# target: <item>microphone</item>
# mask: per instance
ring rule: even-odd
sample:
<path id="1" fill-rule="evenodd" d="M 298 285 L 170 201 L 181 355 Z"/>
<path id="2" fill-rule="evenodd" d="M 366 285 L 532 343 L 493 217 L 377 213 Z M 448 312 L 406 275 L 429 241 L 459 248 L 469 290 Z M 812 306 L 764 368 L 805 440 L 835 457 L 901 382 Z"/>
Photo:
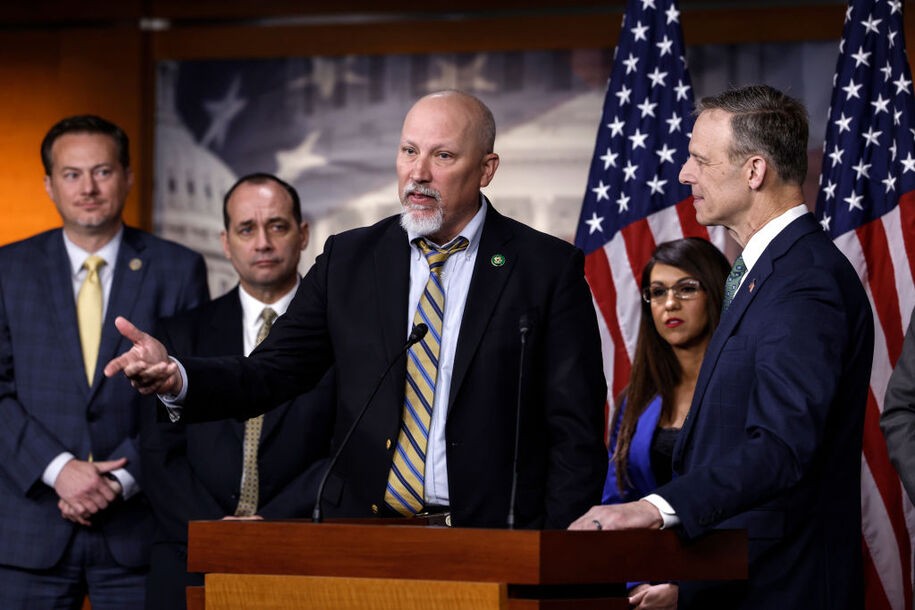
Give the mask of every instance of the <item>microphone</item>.
<path id="1" fill-rule="evenodd" d="M 312 522 L 317 523 L 322 523 L 322 515 L 321 504 L 324 488 L 328 478 L 348 442 L 389 373 L 395 363 L 399 361 L 412 346 L 422 340 L 428 331 L 427 325 L 423 323 L 414 325 L 405 344 L 388 365 L 380 377 L 369 397 L 362 407 L 337 449 L 320 482 L 312 515 Z"/>
<path id="2" fill-rule="evenodd" d="M 515 519 L 515 508 L 518 479 L 520 432 L 524 362 L 524 358 L 527 336 L 533 326 L 528 314 L 521 314 L 519 321 L 519 328 L 521 347 L 519 361 L 518 386 L 516 412 L 514 450 L 512 469 L 512 478 L 509 509 L 507 517 L 507 529 L 514 529 Z"/>

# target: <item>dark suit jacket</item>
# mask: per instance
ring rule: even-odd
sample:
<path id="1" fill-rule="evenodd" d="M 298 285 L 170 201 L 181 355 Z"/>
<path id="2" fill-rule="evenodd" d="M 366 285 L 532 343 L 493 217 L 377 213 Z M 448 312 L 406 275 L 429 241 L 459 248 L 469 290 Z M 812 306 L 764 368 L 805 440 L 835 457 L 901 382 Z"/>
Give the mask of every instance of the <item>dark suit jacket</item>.
<path id="1" fill-rule="evenodd" d="M 516 524 L 528 527 L 564 527 L 599 500 L 607 463 L 602 434 L 606 392 L 595 313 L 584 276 L 582 253 L 568 244 L 502 216 L 488 208 L 457 344 L 446 429 L 449 492 L 453 523 L 461 526 L 504 527 L 509 507 L 520 351 L 519 320 L 523 313 L 534 322 L 526 350 Z M 185 360 L 189 381 L 185 418 L 214 418 L 211 406 L 249 416 L 257 406 L 278 402 L 316 383 L 331 362 L 336 364 L 338 396 L 335 439 L 343 437 L 389 362 L 403 349 L 408 322 L 409 243 L 395 216 L 371 226 L 331 236 L 286 313 L 252 358 L 217 361 Z M 327 516 L 370 516 L 379 512 L 400 424 L 406 366 L 400 358 L 343 453 L 325 489 L 324 506 Z M 214 392 L 219 400 L 206 400 Z"/>
<path id="2" fill-rule="evenodd" d="M 188 425 L 183 422 L 157 421 L 155 408 L 142 414 L 141 448 L 148 495 L 158 522 L 157 542 L 170 547 L 156 550 L 150 572 L 149 596 L 159 599 L 168 592 L 176 593 L 171 602 L 157 606 L 172 609 L 183 606 L 185 579 L 168 576 L 186 572 L 187 523 L 192 520 L 218 519 L 234 513 L 238 502 L 243 460 L 244 423 L 233 419 Z M 333 380 L 330 376 L 314 390 L 265 414 L 258 455 L 259 473 L 259 505 L 257 513 L 266 518 L 309 517 L 324 463 L 315 463 L 328 454 L 333 420 Z M 242 309 L 237 287 L 220 298 L 160 323 L 158 335 L 170 352 L 180 358 L 186 356 L 216 356 L 243 353 Z"/>
<path id="3" fill-rule="evenodd" d="M 885 436 L 890 458 L 902 481 L 904 487 L 911 501 L 915 502 L 915 315 L 913 315 L 906 333 L 901 353 L 888 383 L 884 401 L 884 406 L 880 421 L 880 426 Z"/>
<path id="4" fill-rule="evenodd" d="M 91 390 L 86 382 L 79 341 L 70 266 L 60 229 L 49 231 L 0 249 L 0 420 L 0 563 L 34 569 L 50 568 L 60 559 L 76 525 L 61 518 L 56 492 L 41 481 L 42 473 L 54 457 L 67 450 L 82 460 L 91 454 L 98 460 L 128 457 L 127 469 L 143 489 L 137 438 L 141 410 L 151 410 L 153 401 L 139 395 L 124 376 L 108 379 L 101 373 L 106 362 L 131 347 L 112 323 L 119 314 L 148 329 L 159 318 L 198 304 L 208 298 L 204 260 L 195 252 L 129 227 L 124 230 L 102 333 L 97 369 Z M 128 566 L 146 565 L 154 522 L 142 492 L 125 502 L 119 501 L 92 519 L 94 526 L 102 531 L 115 561 Z"/>
<path id="5" fill-rule="evenodd" d="M 867 298 L 854 269 L 808 213 L 778 233 L 751 270 L 715 332 L 702 365 L 689 415 L 674 450 L 674 470 L 681 475 L 656 491 L 675 508 L 687 537 L 699 536 L 713 528 L 747 528 L 750 539 L 750 582 L 724 588 L 718 597 L 692 599 L 695 589 L 687 582 L 681 589 L 681 604 L 693 607 L 842 609 L 863 608 L 860 495 L 861 445 L 873 347 L 873 318 Z"/>

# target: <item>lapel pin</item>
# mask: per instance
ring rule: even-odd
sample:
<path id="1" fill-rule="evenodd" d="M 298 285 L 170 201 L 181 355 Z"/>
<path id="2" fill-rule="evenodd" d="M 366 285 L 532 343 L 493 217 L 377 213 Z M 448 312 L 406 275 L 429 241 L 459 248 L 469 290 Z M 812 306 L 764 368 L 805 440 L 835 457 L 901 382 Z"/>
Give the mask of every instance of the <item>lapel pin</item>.
<path id="1" fill-rule="evenodd" d="M 493 267 L 500 267 L 504 265 L 506 261 L 505 255 L 500 254 L 496 254 L 491 257 L 490 262 Z"/>
<path id="2" fill-rule="evenodd" d="M 142 263 L 141 259 L 137 258 L 132 258 L 129 263 L 129 268 L 133 271 L 137 271 L 141 269 Z"/>
<path id="3" fill-rule="evenodd" d="M 754 291 L 755 287 L 755 279 L 751 281 L 748 287 L 748 291 L 751 293 Z"/>

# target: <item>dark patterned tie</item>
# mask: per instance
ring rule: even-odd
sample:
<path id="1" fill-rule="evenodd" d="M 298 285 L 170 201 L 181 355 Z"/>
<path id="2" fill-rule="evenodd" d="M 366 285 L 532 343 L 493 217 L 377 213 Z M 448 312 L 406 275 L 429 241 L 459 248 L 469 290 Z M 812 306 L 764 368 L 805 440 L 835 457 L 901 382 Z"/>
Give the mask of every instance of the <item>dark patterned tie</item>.
<path id="1" fill-rule="evenodd" d="M 258 505 L 259 493 L 258 451 L 263 422 L 263 414 L 246 420 L 243 447 L 243 469 L 239 502 L 235 512 L 235 516 L 250 516 L 256 514 Z M 268 335 L 277 316 L 276 312 L 271 307 L 265 307 L 260 317 L 263 321 L 255 341 L 255 346 L 260 344 Z"/>
<path id="2" fill-rule="evenodd" d="M 424 475 L 426 451 L 434 401 L 441 341 L 445 303 L 445 296 L 441 280 L 441 273 L 448 256 L 468 248 L 468 242 L 464 237 L 459 237 L 440 249 L 429 245 L 423 238 L 416 241 L 426 258 L 430 269 L 429 278 L 419 301 L 413 324 L 425 323 L 429 330 L 422 340 L 410 348 L 408 353 L 405 395 L 401 425 L 385 495 L 385 503 L 398 513 L 408 516 L 418 513 L 424 505 Z"/>
<path id="3" fill-rule="evenodd" d="M 740 285 L 741 280 L 745 274 L 747 270 L 746 266 L 741 255 L 736 259 L 732 268 L 726 280 L 724 297 L 723 302 L 723 311 L 727 309 L 733 300 Z"/>

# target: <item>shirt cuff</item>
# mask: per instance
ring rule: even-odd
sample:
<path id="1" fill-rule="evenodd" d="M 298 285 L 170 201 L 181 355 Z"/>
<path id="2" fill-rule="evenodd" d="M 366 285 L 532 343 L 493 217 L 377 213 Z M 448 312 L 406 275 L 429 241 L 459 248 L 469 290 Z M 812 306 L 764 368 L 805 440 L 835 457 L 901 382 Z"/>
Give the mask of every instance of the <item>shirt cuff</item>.
<path id="1" fill-rule="evenodd" d="M 668 529 L 680 524 L 680 520 L 672 506 L 662 497 L 656 494 L 650 494 L 641 499 L 648 502 L 657 508 L 661 515 L 663 523 L 660 529 Z"/>
<path id="2" fill-rule="evenodd" d="M 74 455 L 68 452 L 63 452 L 53 459 L 43 472 L 42 477 L 42 481 L 51 488 L 53 488 L 57 478 L 63 468 L 70 460 L 75 459 Z"/>
<path id="3" fill-rule="evenodd" d="M 175 423 L 180 420 L 184 399 L 186 398 L 188 385 L 188 379 L 186 371 L 182 364 L 175 357 L 168 357 L 177 365 L 182 381 L 182 387 L 177 395 L 165 394 L 157 394 L 159 400 L 164 404 L 171 422 Z"/>

